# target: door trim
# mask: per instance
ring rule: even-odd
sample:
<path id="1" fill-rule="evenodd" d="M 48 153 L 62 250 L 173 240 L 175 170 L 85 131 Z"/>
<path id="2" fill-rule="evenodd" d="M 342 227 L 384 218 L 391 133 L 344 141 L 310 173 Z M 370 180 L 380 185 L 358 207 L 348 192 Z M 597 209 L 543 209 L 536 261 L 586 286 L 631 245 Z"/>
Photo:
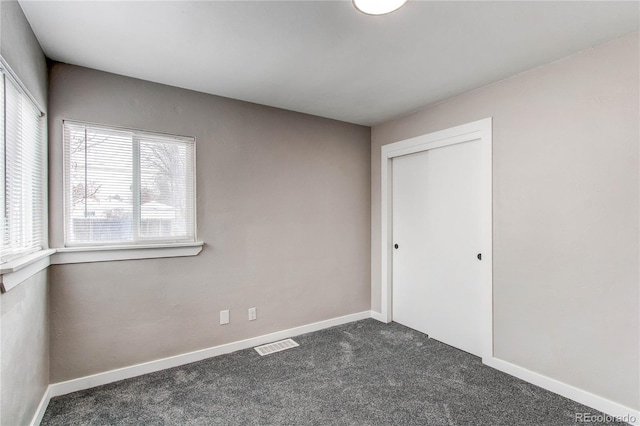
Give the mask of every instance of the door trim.
<path id="1" fill-rule="evenodd" d="M 493 303 L 492 260 L 492 117 L 382 146 L 381 165 L 381 198 L 382 204 L 381 221 L 381 318 L 383 322 L 391 322 L 393 318 L 392 303 L 392 159 L 397 157 L 455 144 L 477 140 L 481 141 L 482 180 L 481 185 L 483 195 L 481 205 L 481 244 L 483 257 L 482 261 L 486 266 L 483 270 L 480 280 L 482 287 L 481 291 L 482 351 L 482 359 L 493 358 Z"/>

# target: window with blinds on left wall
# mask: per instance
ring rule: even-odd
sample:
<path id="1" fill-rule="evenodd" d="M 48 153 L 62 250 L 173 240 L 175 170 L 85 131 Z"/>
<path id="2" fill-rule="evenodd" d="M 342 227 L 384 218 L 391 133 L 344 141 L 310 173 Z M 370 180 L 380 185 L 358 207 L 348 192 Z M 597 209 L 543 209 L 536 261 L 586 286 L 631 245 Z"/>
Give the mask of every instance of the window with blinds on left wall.
<path id="1" fill-rule="evenodd" d="M 2 138 L 0 145 L 0 191 L 2 195 L 0 202 L 0 266 L 38 251 L 46 247 L 45 228 L 46 215 L 45 208 L 46 156 L 45 123 L 44 115 L 19 82 L 12 74 L 3 60 L 0 64 L 0 134 Z"/>

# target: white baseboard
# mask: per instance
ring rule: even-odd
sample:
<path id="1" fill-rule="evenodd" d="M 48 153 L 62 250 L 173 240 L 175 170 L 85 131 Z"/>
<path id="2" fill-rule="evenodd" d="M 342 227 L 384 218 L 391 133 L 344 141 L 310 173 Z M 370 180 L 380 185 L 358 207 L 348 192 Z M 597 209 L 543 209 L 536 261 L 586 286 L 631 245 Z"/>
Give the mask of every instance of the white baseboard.
<path id="1" fill-rule="evenodd" d="M 94 387 L 178 366 L 225 354 L 300 335 L 372 317 L 370 310 L 362 312 L 348 315 L 314 323 L 239 341 L 179 355 L 135 365 L 53 384 L 49 385 L 49 398 Z"/>
<path id="2" fill-rule="evenodd" d="M 589 407 L 614 417 L 618 417 L 635 426 L 640 426 L 640 412 L 620 404 L 559 381 L 502 360 L 493 357 L 491 358 L 483 358 L 482 362 L 486 365 L 508 374 L 575 401 Z M 595 415 L 598 413 L 588 413 Z"/>
<path id="3" fill-rule="evenodd" d="M 371 318 L 384 323 L 388 323 L 388 322 L 381 312 L 371 311 Z"/>
<path id="4" fill-rule="evenodd" d="M 43 418 L 48 405 L 51 398 L 51 386 L 48 386 L 45 391 L 40 402 L 32 419 L 29 426 L 38 426 L 41 422 Z"/>

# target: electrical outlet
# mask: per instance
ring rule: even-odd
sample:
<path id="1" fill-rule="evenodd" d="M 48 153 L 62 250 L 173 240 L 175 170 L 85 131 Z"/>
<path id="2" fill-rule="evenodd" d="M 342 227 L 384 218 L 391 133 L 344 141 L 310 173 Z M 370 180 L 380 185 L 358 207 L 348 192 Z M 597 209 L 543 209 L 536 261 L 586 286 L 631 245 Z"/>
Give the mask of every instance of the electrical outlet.
<path id="1" fill-rule="evenodd" d="M 222 310 L 224 311 L 220 311 L 220 325 L 222 325 L 229 324 L 230 320 L 229 310 Z"/>
<path id="2" fill-rule="evenodd" d="M 257 312 L 255 307 L 253 308 L 249 308 L 248 311 L 248 317 L 249 321 L 252 321 L 257 319 Z"/>

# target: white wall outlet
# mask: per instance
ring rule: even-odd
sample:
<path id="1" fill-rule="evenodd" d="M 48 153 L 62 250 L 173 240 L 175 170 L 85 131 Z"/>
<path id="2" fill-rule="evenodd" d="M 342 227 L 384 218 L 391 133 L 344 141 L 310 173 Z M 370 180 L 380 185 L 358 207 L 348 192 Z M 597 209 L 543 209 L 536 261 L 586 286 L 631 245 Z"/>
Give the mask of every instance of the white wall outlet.
<path id="1" fill-rule="evenodd" d="M 222 325 L 229 324 L 230 320 L 229 319 L 229 310 L 224 310 L 220 311 L 220 324 Z"/>
<path id="2" fill-rule="evenodd" d="M 255 307 L 248 309 L 248 317 L 249 321 L 252 321 L 257 319 L 257 312 Z"/>

